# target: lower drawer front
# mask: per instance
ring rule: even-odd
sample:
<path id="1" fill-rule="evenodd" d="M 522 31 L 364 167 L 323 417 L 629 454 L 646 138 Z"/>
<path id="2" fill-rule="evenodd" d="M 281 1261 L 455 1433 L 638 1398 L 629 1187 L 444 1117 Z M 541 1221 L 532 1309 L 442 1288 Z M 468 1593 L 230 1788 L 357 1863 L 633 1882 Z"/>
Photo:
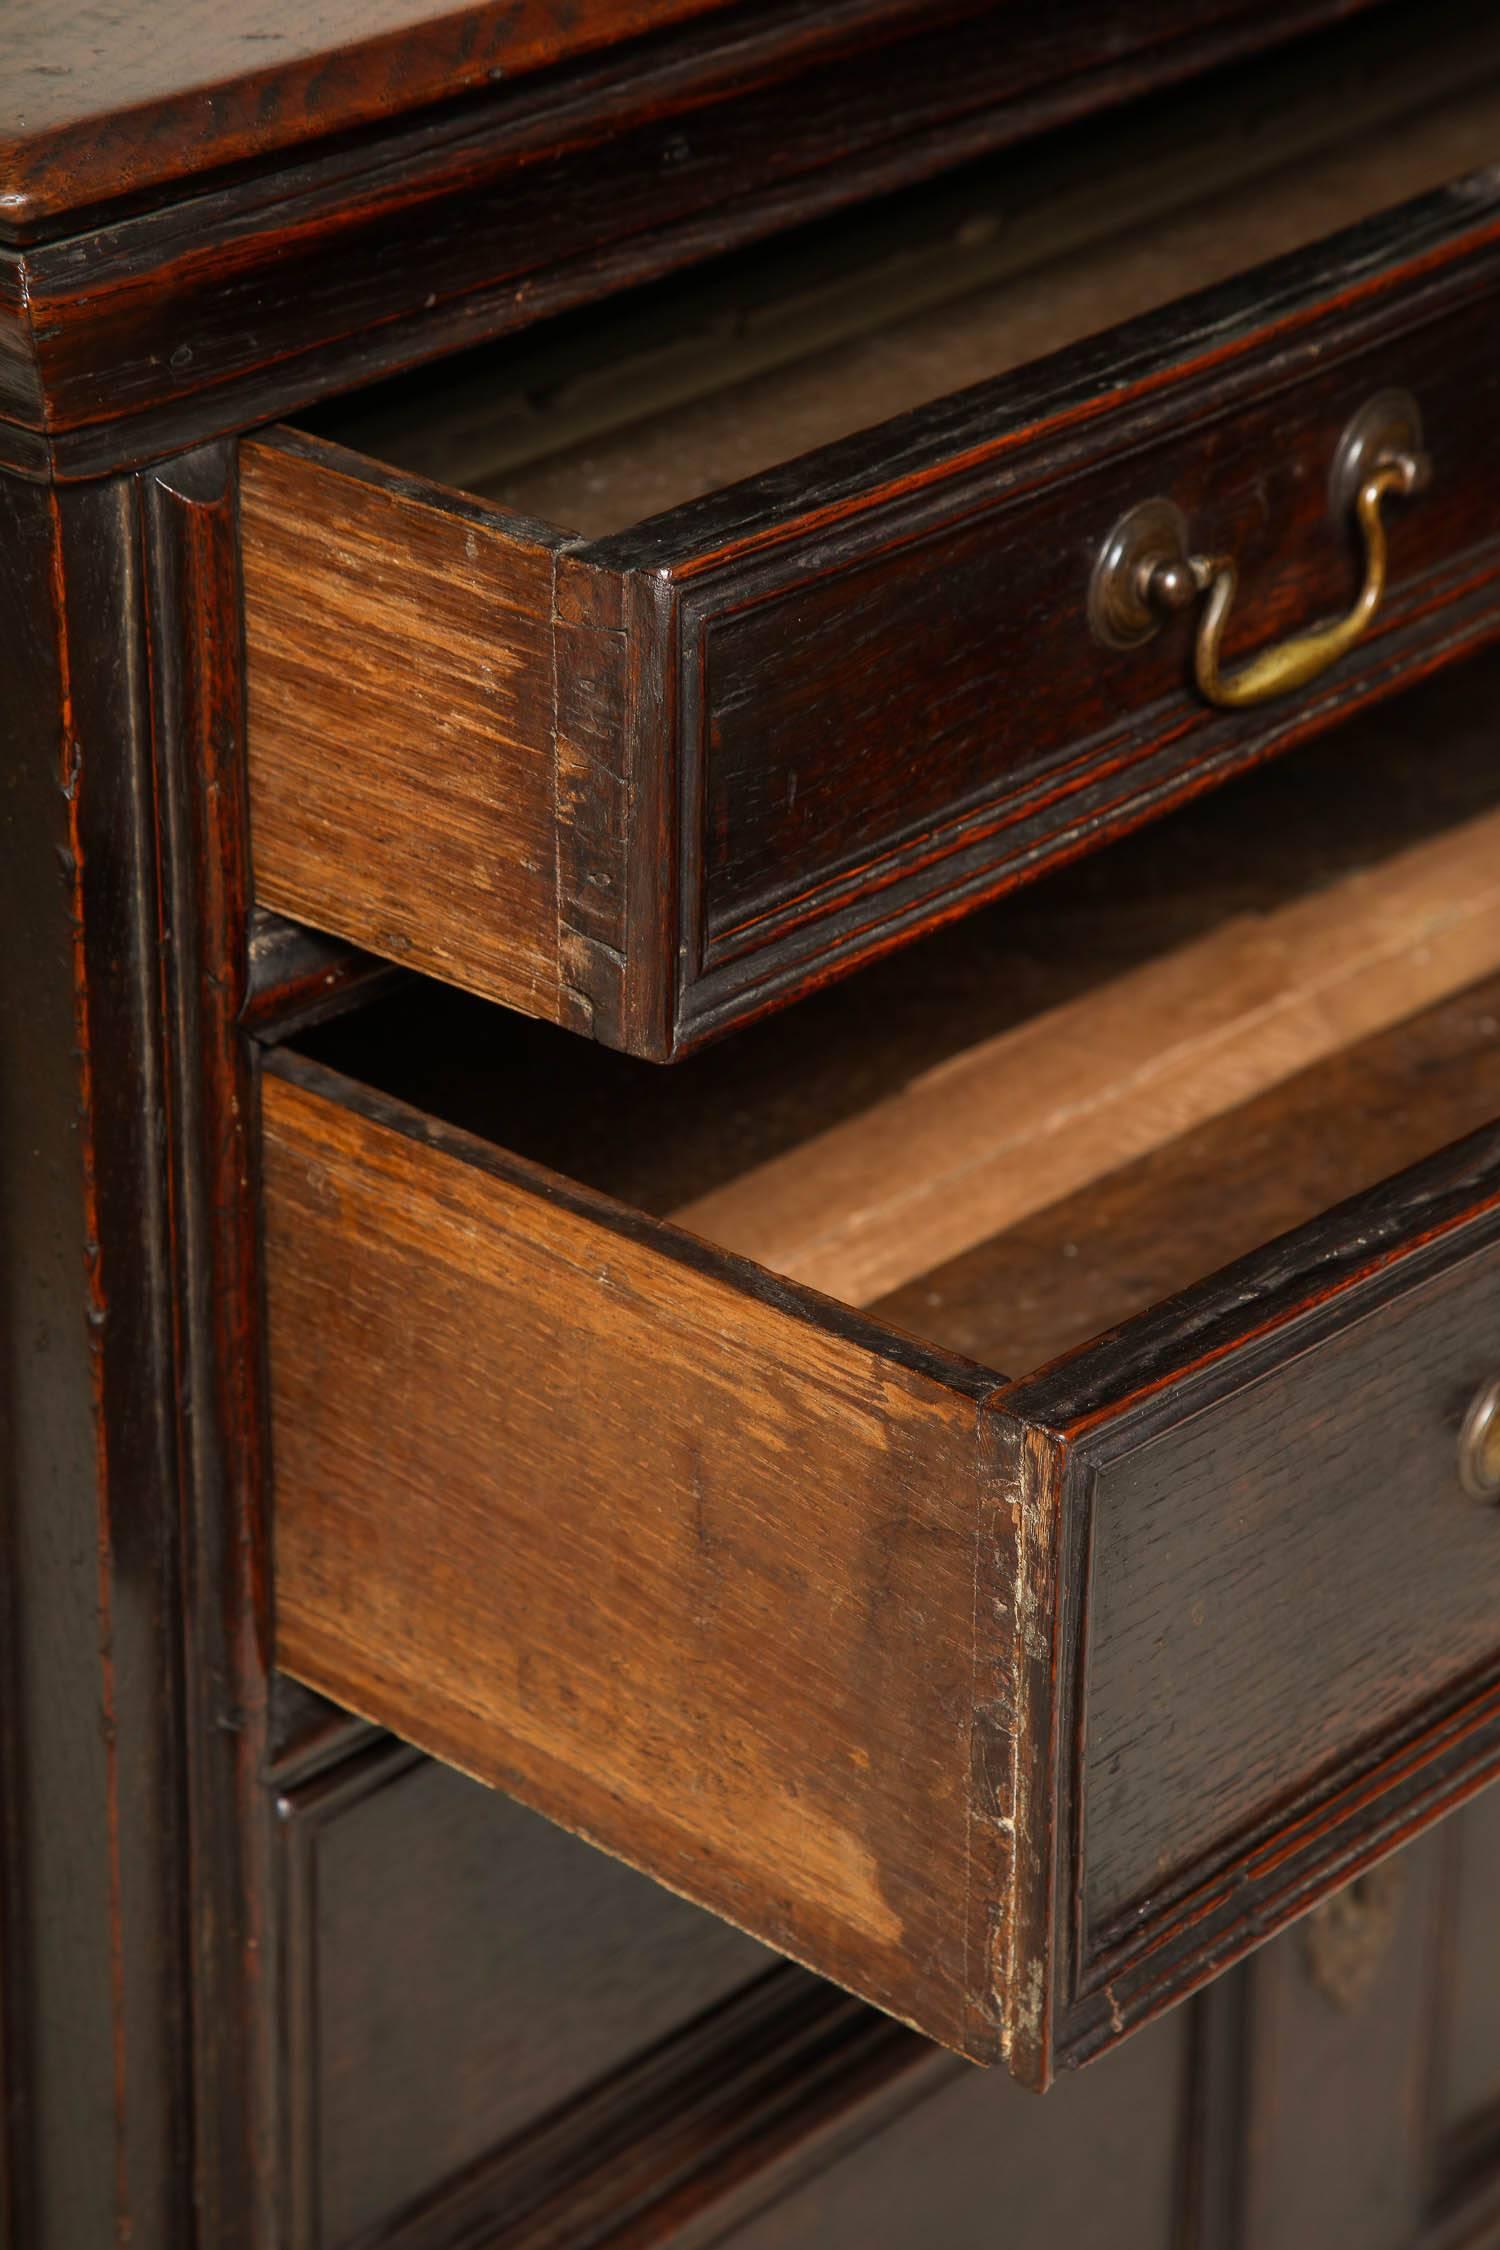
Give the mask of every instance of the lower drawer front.
<path id="1" fill-rule="evenodd" d="M 1276 1258 L 1162 1314 L 1152 1337 L 1125 1330 L 1052 1377 L 1011 1394 L 1035 1504 L 1054 1509 L 1061 1552 L 1055 1757 L 1057 1875 L 1051 1941 L 1069 1956 L 1071 2039 L 1088 2046 L 1168 1992 L 1291 1916 L 1329 1882 L 1461 1799 L 1495 1765 L 1500 1714 L 1500 1519 L 1462 1489 L 1458 1432 L 1500 1367 L 1500 1240 L 1492 1198 L 1500 1182 L 1500 1131 L 1458 1157 L 1459 1194 L 1490 1206 L 1457 1222 L 1412 1182 L 1295 1242 L 1300 1312 L 1285 1330 L 1275 1319 Z"/>
<path id="2" fill-rule="evenodd" d="M 792 1969 L 770 1966 L 753 1945 L 500 1797 L 381 1737 L 327 1764 L 278 1778 L 284 1909 L 288 2250 L 436 2250 L 655 2240 L 679 2250 L 914 2250 L 993 2250 L 999 2208 L 1007 2250 L 1115 2250 L 1244 2239 L 1248 2250 L 1404 2250 L 1444 2224 L 1442 2239 L 1490 2239 L 1499 2184 L 1495 2050 L 1500 2008 L 1492 1932 L 1500 1805 L 1496 1791 L 1333 1898 L 1198 2007 L 1180 2010 L 1038 2104 L 997 2075 L 974 2072 Z"/>
<path id="3" fill-rule="evenodd" d="M 278 1785 L 287 2154 L 285 2250 L 353 2250 L 354 2245 L 457 2240 L 457 2222 L 425 2229 L 412 2215 L 468 2196 L 520 2200 L 509 2152 L 547 2119 L 776 1967 L 756 1945 L 508 1801 L 399 1744 L 379 1738 L 325 1770 Z"/>
<path id="4" fill-rule="evenodd" d="M 1035 2081 L 1117 2039 L 1476 1785 L 1500 1764 L 1500 1516 L 1463 1492 L 1458 1437 L 1468 1401 L 1500 1365 L 1500 1132 L 1486 1131 L 1018 1384 L 952 1357 L 298 1058 L 274 1057 L 263 1085 L 280 1661 L 306 1681 L 531 1803 L 948 2044 Z"/>
<path id="5" fill-rule="evenodd" d="M 1184 2016 L 1153 2028 L 1125 2052 L 1039 2106 L 1018 2089 L 975 2072 L 932 2072 L 895 2115 L 886 2113 L 853 2151 L 786 2187 L 771 2204 L 729 2231 L 689 2229 L 682 2250 L 715 2240 L 727 2250 L 911 2250 L 922 2243 L 957 2250 L 1044 2250 L 1061 2242 L 1076 2250 L 1174 2250 L 1190 2224 L 1190 2023 Z"/>

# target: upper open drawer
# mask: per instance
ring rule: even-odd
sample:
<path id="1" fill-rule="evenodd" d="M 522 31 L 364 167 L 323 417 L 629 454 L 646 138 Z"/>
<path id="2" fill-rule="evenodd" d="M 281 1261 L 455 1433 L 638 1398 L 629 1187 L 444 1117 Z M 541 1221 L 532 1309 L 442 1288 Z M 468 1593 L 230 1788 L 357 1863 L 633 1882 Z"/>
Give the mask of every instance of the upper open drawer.
<path id="1" fill-rule="evenodd" d="M 260 901 L 453 982 L 646 1057 L 663 1058 L 1135 822 L 1476 641 L 1500 621 L 1500 184 L 1470 168 L 1500 147 L 1500 25 L 1453 44 L 1402 8 L 1362 24 L 1337 101 L 1281 63 L 921 195 L 840 234 L 815 237 L 324 419 L 367 453 L 287 430 L 245 445 L 242 488 L 254 865 Z M 1243 677 L 1242 659 L 1292 643 L 1290 662 Z M 1234 568 L 1216 683 L 1208 641 Z"/>
<path id="2" fill-rule="evenodd" d="M 277 1662 L 315 1687 L 541 1809 L 939 2039 L 1037 2082 L 1129 2032 L 1500 1770 L 1500 1012 L 1500 794 L 1489 699 L 1476 703 L 1458 773 L 1431 700 L 1393 743 L 1370 721 L 1307 759 L 1209 802 L 1094 861 L 1005 904 L 985 946 L 939 941 L 665 1073 L 424 983 L 268 1062 L 263 1093 Z"/>

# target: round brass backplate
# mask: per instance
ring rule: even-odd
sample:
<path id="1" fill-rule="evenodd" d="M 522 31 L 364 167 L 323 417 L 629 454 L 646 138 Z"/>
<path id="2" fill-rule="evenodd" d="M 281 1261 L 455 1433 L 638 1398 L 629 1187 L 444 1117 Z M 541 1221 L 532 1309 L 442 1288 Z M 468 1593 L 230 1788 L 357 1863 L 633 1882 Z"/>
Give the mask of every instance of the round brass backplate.
<path id="1" fill-rule="evenodd" d="M 1332 520 L 1342 528 L 1350 522 L 1361 487 L 1375 470 L 1404 456 L 1418 462 L 1424 458 L 1421 414 L 1416 402 L 1405 390 L 1389 389 L 1374 396 L 1355 414 L 1343 433 L 1336 450 L 1329 477 L 1329 503 Z"/>
<path id="2" fill-rule="evenodd" d="M 1180 510 L 1169 500 L 1154 497 L 1138 504 L 1117 522 L 1098 554 L 1090 584 L 1088 612 L 1092 636 L 1105 646 L 1124 650 L 1147 641 L 1158 631 L 1164 619 L 1146 591 L 1153 571 L 1163 565 L 1188 566 L 1187 526 Z"/>

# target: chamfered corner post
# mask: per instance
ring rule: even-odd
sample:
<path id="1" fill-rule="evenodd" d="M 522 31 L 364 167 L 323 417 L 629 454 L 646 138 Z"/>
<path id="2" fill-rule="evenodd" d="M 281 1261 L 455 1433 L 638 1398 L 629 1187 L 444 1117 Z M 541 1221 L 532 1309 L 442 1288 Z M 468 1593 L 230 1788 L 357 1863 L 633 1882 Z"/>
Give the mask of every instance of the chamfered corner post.
<path id="1" fill-rule="evenodd" d="M 261 1890 L 251 1810 L 264 1681 L 252 1338 L 237 1333 L 230 1265 L 248 1255 L 250 1207 L 237 1009 L 245 908 L 240 793 L 240 659 L 232 448 L 218 446 L 153 469 L 74 485 L 0 474 L 0 656 L 7 721 L 0 785 L 0 939 L 15 972 L 0 981 L 0 1427 L 0 1604 L 0 2081 L 0 2202 L 9 2241 L 42 2250 L 99 2242 L 247 2245 L 268 2239 L 265 2109 L 249 2087 L 263 2066 L 255 2003 Z"/>

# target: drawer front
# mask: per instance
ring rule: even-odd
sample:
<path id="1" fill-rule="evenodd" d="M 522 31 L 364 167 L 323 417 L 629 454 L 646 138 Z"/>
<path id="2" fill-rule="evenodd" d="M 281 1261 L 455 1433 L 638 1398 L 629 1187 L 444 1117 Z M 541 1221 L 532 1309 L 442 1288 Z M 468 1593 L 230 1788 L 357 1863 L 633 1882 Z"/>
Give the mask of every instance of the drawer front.
<path id="1" fill-rule="evenodd" d="M 655 2046 L 751 1986 L 775 1965 L 757 1946 L 513 1804 L 400 1745 L 380 1739 L 276 1793 L 286 2094 L 287 2250 L 333 2250 L 402 2238 L 398 2216 L 504 2166 L 513 2147 L 602 2082 L 639 2064 Z"/>
<path id="2" fill-rule="evenodd" d="M 1473 1389 L 1500 1368 L 1500 1132 L 1463 1144 L 1019 1385 L 984 1373 L 291 1057 L 268 1065 L 264 1097 L 279 1662 L 310 1684 L 527 1801 L 948 2045 L 1040 2084 L 1167 2006 L 1500 1768 L 1500 1514 L 1461 1491 L 1457 1432 Z"/>
<path id="3" fill-rule="evenodd" d="M 1163 2250 L 1200 2239 L 1192 2133 L 1195 2025 L 1187 2012 L 1149 2032 L 1099 2069 L 1062 2085 L 1040 2106 L 1025 2090 L 932 2056 L 882 2097 L 850 2111 L 812 2161 L 734 2186 L 727 2197 L 664 2236 L 669 2250 L 912 2250 L 918 2243 L 963 2250 L 1046 2250 L 1063 2241 L 1073 2250 Z"/>
<path id="4" fill-rule="evenodd" d="M 1465 1795 L 1495 1769 L 1500 1711 L 1500 1510 L 1464 1491 L 1461 1466 L 1465 1413 L 1500 1375 L 1500 1224 L 1470 1198 L 1492 1194 L 1500 1133 L 1492 1133 L 1146 1316 L 1008 1395 L 1028 1494 L 1058 1540 L 1053 1864 L 1034 1901 L 1074 2052 L 1086 2053 L 1191 1973 L 1203 1975 Z M 1290 1290 L 1276 1268 L 1295 1260 Z"/>
<path id="5" fill-rule="evenodd" d="M 664 1058 L 1148 816 L 1477 642 L 1495 629 L 1500 473 L 1500 193 L 1487 173 L 1220 289 L 604 541 L 577 542 L 289 432 L 249 444 L 242 467 L 256 883 L 263 901 L 424 969 L 641 1054 Z M 1361 577 L 1346 494 L 1331 508 L 1330 477 L 1344 431 L 1368 400 L 1396 388 L 1418 402 L 1432 469 L 1428 490 L 1388 501 L 1389 581 L 1364 638 L 1325 674 L 1252 710 L 1215 708 L 1193 681 L 1194 616 L 1175 618 L 1138 647 L 1102 646 L 1089 627 L 1090 577 L 1118 519 L 1145 500 L 1171 501 L 1195 554 L 1233 558 L 1240 581 L 1225 640 L 1232 663 L 1348 609 Z"/>

